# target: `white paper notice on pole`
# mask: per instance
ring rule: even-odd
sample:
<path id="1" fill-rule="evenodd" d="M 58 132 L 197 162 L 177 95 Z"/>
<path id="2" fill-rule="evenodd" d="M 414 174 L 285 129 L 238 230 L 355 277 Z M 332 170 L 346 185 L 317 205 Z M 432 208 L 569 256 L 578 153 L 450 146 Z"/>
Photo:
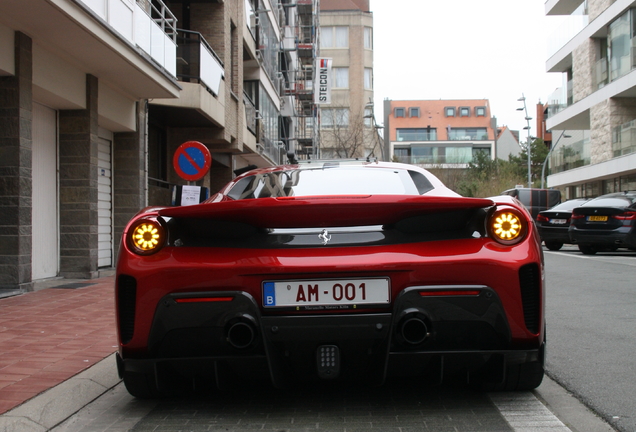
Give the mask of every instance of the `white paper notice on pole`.
<path id="1" fill-rule="evenodd" d="M 318 72 L 316 75 L 316 82 L 314 86 L 315 91 L 314 94 L 314 103 L 319 104 L 331 104 L 331 91 L 333 75 L 332 74 L 332 58 L 318 58 L 316 59 L 318 66 Z"/>
<path id="2" fill-rule="evenodd" d="M 187 206 L 192 205 L 199 204 L 200 195 L 201 191 L 201 186 L 196 186 L 184 185 L 182 187 L 181 202 L 181 206 Z"/>

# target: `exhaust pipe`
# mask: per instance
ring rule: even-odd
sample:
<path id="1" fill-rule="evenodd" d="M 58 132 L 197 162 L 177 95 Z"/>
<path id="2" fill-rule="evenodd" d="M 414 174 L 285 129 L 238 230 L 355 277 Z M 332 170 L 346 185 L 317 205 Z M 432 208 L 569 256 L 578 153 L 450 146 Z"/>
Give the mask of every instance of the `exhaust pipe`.
<path id="1" fill-rule="evenodd" d="M 428 320 L 425 314 L 419 309 L 409 309 L 404 311 L 401 318 L 398 323 L 397 331 L 398 339 L 405 344 L 413 346 L 423 343 L 430 335 L 429 326 L 427 323 Z"/>
<path id="2" fill-rule="evenodd" d="M 255 323 L 255 319 L 249 315 L 245 315 L 230 321 L 227 326 L 226 338 L 228 343 L 235 348 L 240 349 L 244 349 L 250 347 L 255 342 L 257 333 Z"/>

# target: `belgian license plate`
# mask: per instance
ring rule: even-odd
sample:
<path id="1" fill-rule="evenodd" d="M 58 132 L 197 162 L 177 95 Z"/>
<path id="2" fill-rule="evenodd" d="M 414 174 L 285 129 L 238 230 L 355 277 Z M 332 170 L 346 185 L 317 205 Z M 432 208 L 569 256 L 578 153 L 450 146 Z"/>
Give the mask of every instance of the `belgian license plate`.
<path id="1" fill-rule="evenodd" d="M 588 216 L 588 221 L 594 221 L 603 222 L 608 220 L 608 216 L 597 216 L 591 215 L 593 216 Z"/>
<path id="2" fill-rule="evenodd" d="M 310 280 L 268 281 L 263 283 L 263 307 L 315 307 L 319 309 L 327 309 L 350 308 L 358 305 L 381 304 L 389 304 L 390 300 L 389 278 L 371 278 L 369 279 L 332 279 Z"/>
<path id="3" fill-rule="evenodd" d="M 567 220 L 568 219 L 551 219 L 550 222 L 551 224 L 560 225 L 566 224 Z"/>

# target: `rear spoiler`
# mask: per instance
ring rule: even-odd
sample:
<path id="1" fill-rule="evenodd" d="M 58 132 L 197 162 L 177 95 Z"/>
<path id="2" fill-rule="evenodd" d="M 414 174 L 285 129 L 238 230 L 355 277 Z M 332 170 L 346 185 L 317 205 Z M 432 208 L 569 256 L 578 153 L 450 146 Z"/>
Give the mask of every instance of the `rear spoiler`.
<path id="1" fill-rule="evenodd" d="M 206 219 L 237 222 L 260 228 L 286 228 L 355 226 L 392 224 L 409 217 L 433 213 L 442 213 L 489 207 L 494 205 L 492 199 L 455 197 L 384 195 L 354 195 L 352 196 L 321 196 L 266 198 L 226 201 L 214 203 L 206 203 L 192 206 L 165 208 L 158 210 L 158 214 L 165 217 Z"/>

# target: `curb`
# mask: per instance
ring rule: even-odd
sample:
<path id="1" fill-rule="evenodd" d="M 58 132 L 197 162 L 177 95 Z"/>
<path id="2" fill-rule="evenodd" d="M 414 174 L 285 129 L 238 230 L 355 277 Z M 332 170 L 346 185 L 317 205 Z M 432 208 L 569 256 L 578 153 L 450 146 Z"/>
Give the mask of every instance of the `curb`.
<path id="1" fill-rule="evenodd" d="M 17 407 L 5 413 L 0 416 L 0 430 L 7 432 L 42 432 L 47 431 L 58 425 L 87 405 L 114 387 L 121 381 L 117 375 L 115 365 L 115 354 L 111 354 L 91 367 L 56 386 L 36 396 Z"/>

